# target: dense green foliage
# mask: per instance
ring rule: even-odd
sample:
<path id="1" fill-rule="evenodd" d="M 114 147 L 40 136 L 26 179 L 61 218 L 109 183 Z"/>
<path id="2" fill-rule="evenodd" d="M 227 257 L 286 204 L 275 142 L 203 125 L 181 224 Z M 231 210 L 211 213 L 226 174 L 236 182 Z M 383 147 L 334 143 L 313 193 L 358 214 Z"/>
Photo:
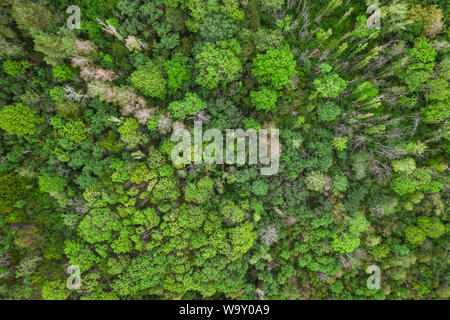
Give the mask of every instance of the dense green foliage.
<path id="1" fill-rule="evenodd" d="M 450 76 L 448 9 L 445 1 L 394 0 L 390 1 L 178 0 L 60 0 L 56 1 L 0 0 L 0 253 L 0 299 L 441 299 L 450 299 L 449 255 L 449 160 Z M 172 160 L 172 131 L 184 128 L 192 132 L 196 120 L 206 129 L 279 129 L 281 155 L 278 173 L 270 176 L 260 175 L 260 164 L 175 164 Z M 68 29 L 66 22 L 68 5 L 78 5 L 81 10 L 81 29 Z M 368 289 L 366 268 L 374 264 L 381 269 L 381 289 Z M 381 29 L 369 28 L 367 8 L 371 3 L 381 6 Z M 81 289 L 68 289 L 68 265 L 78 266 L 81 274 Z"/>

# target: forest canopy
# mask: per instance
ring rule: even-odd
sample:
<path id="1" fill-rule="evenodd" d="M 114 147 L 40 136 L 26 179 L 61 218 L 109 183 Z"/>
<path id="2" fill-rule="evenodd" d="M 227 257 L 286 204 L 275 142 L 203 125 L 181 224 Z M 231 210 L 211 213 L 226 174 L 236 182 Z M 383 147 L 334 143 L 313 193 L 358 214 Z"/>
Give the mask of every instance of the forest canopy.
<path id="1" fill-rule="evenodd" d="M 285 300 L 331 299 L 450 299 L 449 248 L 449 202 L 450 106 L 449 5 L 444 0 L 239 0 L 0 0 L 0 299 L 90 300 L 169 299 L 262 299 Z M 268 175 L 260 174 L 261 163 L 175 163 L 171 155 L 177 142 L 170 137 L 180 130 L 193 137 L 195 124 L 225 135 L 226 130 L 278 132 L 279 144 L 268 143 L 279 155 L 278 172 Z M 368 280 L 375 268 L 382 275 L 375 287 Z M 244 159 L 249 159 L 258 151 L 243 148 Z M 209 144 L 193 144 L 189 154 Z M 70 287 L 75 274 L 79 285 Z"/>

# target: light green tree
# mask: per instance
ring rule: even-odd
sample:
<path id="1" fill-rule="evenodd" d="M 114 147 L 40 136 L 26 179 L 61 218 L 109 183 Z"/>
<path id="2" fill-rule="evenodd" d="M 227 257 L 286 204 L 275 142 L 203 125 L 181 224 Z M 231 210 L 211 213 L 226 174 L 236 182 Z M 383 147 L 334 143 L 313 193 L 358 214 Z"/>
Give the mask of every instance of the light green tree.
<path id="1" fill-rule="evenodd" d="M 36 132 L 38 124 L 44 121 L 39 117 L 36 114 L 32 109 L 19 103 L 15 104 L 6 106 L 0 112 L 0 128 L 4 130 L 10 134 L 14 134 L 18 136 L 30 135 Z"/>
<path id="2" fill-rule="evenodd" d="M 208 89 L 213 89 L 219 86 L 219 84 L 227 84 L 237 79 L 242 71 L 242 67 L 240 61 L 237 56 L 240 52 L 240 47 L 236 40 L 232 39 L 231 40 L 219 41 L 214 44 L 208 42 L 203 45 L 200 52 L 196 56 L 197 62 L 195 66 L 199 72 L 196 81 L 199 85 Z"/>
<path id="3" fill-rule="evenodd" d="M 253 59 L 253 63 L 254 67 L 252 72 L 256 79 L 261 83 L 267 83 L 275 89 L 280 90 L 285 86 L 296 73 L 296 63 L 288 45 L 286 45 L 280 49 L 271 48 L 264 54 L 258 54 L 256 58 Z"/>

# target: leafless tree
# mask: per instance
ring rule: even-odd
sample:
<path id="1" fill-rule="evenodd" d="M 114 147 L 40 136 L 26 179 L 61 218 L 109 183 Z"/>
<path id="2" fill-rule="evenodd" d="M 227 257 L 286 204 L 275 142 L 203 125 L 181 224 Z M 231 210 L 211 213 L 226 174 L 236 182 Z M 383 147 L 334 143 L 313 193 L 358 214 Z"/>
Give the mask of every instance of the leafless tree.
<path id="1" fill-rule="evenodd" d="M 260 237 L 261 242 L 270 246 L 276 242 L 277 242 L 278 238 L 278 233 L 276 227 L 272 225 L 268 226 L 262 230 Z"/>
<path id="2" fill-rule="evenodd" d="M 205 110 L 200 110 L 197 114 L 191 117 L 188 117 L 188 119 L 196 121 L 201 121 L 203 123 L 207 123 L 205 122 L 209 121 L 210 117 L 206 112 Z"/>
<path id="3" fill-rule="evenodd" d="M 71 62 L 73 67 L 80 67 L 82 68 L 87 66 L 91 63 L 90 62 L 89 60 L 85 58 L 80 56 L 76 56 L 71 58 Z"/>
<path id="4" fill-rule="evenodd" d="M 259 288 L 256 289 L 256 294 L 259 300 L 264 300 L 265 293 L 264 292 L 264 291 Z"/>
<path id="5" fill-rule="evenodd" d="M 147 122 L 155 112 L 155 109 L 153 108 L 147 108 L 143 109 L 140 109 L 136 111 L 134 115 L 140 124 L 146 124 Z"/>
<path id="6" fill-rule="evenodd" d="M 100 68 L 95 71 L 94 79 L 103 81 L 107 81 L 111 82 L 119 77 L 111 70 L 108 70 Z"/>
<path id="7" fill-rule="evenodd" d="M 75 49 L 78 53 L 83 54 L 88 54 L 92 51 L 94 51 L 96 50 L 95 45 L 94 43 L 88 40 L 85 41 L 77 40 L 75 42 Z"/>
<path id="8" fill-rule="evenodd" d="M 95 74 L 96 74 L 96 70 L 92 68 L 86 67 L 84 67 L 80 72 L 80 76 L 83 80 L 88 81 L 94 78 Z"/>
<path id="9" fill-rule="evenodd" d="M 64 96 L 68 99 L 72 101 L 78 102 L 82 102 L 86 100 L 87 100 L 88 96 L 80 92 L 75 91 L 73 88 L 67 86 L 63 89 L 65 92 Z"/>

